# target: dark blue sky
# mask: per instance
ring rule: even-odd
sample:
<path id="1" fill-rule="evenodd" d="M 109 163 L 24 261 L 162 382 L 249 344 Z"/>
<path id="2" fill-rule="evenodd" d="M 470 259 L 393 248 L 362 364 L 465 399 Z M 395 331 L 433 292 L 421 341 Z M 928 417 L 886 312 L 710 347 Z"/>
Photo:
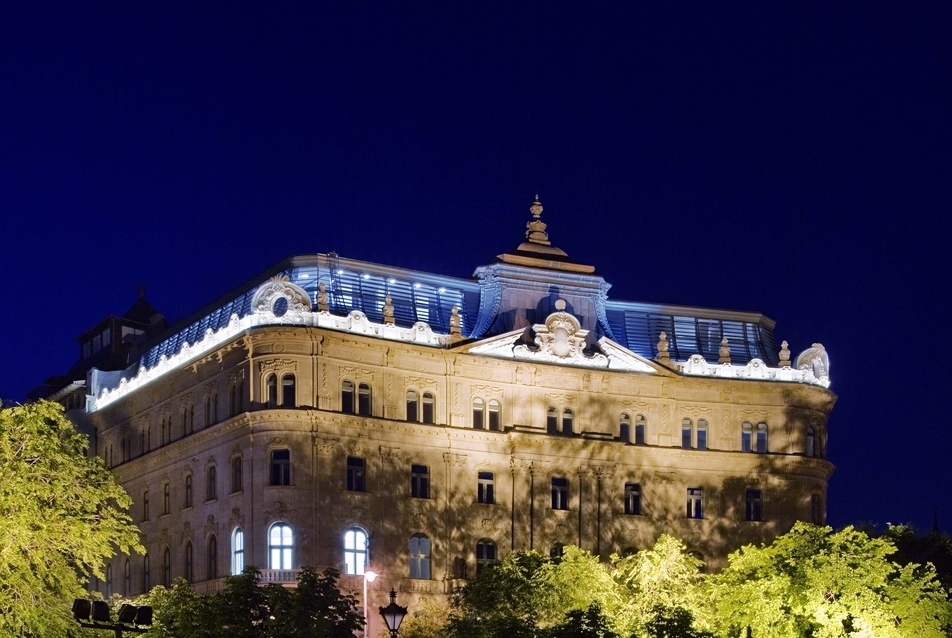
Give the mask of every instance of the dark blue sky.
<path id="1" fill-rule="evenodd" d="M 952 9 L 947 2 L 716 8 L 703 4 L 611 9 L 455 5 L 421 9 L 389 4 L 318 3 L 65 3 L 61 6 L 9 2 L 0 9 L 0 353 L 0 396 L 19 401 L 48 375 L 64 373 L 79 356 L 73 339 L 105 315 L 124 313 L 145 281 L 150 302 L 172 319 L 181 318 L 289 254 L 336 250 L 344 256 L 462 276 L 520 242 L 533 194 L 542 197 L 551 239 L 578 261 L 595 264 L 617 298 L 760 311 L 777 320 L 776 334 L 796 352 L 821 341 L 830 352 L 832 388 L 840 397 L 830 422 L 830 457 L 839 466 L 830 484 L 830 523 L 909 521 L 928 528 L 936 505 L 943 530 L 952 530 L 947 462 L 952 450 L 948 405 L 949 225 L 952 197 Z"/>

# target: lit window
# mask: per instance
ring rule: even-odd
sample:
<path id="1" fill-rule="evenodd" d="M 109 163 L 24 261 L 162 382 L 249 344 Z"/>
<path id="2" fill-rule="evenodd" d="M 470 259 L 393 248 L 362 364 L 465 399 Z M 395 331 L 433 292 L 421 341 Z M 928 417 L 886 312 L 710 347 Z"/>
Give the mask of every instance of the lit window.
<path id="1" fill-rule="evenodd" d="M 691 449 L 693 441 L 693 421 L 689 418 L 684 418 L 682 421 L 682 434 L 681 445 L 682 449 Z"/>
<path id="2" fill-rule="evenodd" d="M 291 474 L 290 451 L 286 449 L 278 449 L 271 452 L 271 469 L 270 484 L 274 486 L 287 486 L 291 485 Z"/>
<path id="3" fill-rule="evenodd" d="M 708 425 L 706 419 L 699 419 L 697 425 L 696 441 L 697 445 L 696 446 L 698 450 L 708 450 L 708 445 L 707 441 L 708 433 Z"/>
<path id="4" fill-rule="evenodd" d="M 687 488 L 687 505 L 686 514 L 687 518 L 696 519 L 703 519 L 703 495 L 702 488 Z"/>
<path id="5" fill-rule="evenodd" d="M 416 422 L 418 419 L 418 392 L 411 390 L 407 392 L 406 401 L 406 417 L 407 421 Z"/>
<path id="6" fill-rule="evenodd" d="M 473 401 L 472 414 L 472 423 L 474 429 L 484 429 L 484 412 L 485 404 L 483 399 L 479 398 L 475 398 Z"/>
<path id="7" fill-rule="evenodd" d="M 142 520 L 146 521 L 150 520 L 149 494 L 150 492 L 146 491 L 143 494 L 143 499 L 142 512 L 143 516 Z"/>
<path id="8" fill-rule="evenodd" d="M 184 569 L 185 578 L 189 583 L 194 582 L 193 565 L 193 551 L 191 542 L 187 542 L 185 548 L 185 556 Z"/>
<path id="9" fill-rule="evenodd" d="M 496 560 L 496 545 L 492 540 L 479 540 L 476 546 L 476 574 L 478 575 L 484 570 L 495 564 Z"/>
<path id="10" fill-rule="evenodd" d="M 494 504 L 494 475 L 490 472 L 478 472 L 478 503 L 485 504 Z"/>
<path id="11" fill-rule="evenodd" d="M 435 398 L 433 394 L 427 392 L 423 394 L 422 407 L 422 423 L 432 424 L 435 423 Z"/>
<path id="12" fill-rule="evenodd" d="M 768 431 L 766 423 L 761 423 L 757 425 L 756 448 L 756 452 L 763 454 L 768 452 Z"/>
<path id="13" fill-rule="evenodd" d="M 763 521 L 763 505 L 762 490 L 748 489 L 746 492 L 746 521 Z"/>
<path id="14" fill-rule="evenodd" d="M 296 407 L 296 382 L 294 374 L 285 374 L 282 378 L 281 384 L 282 386 L 282 392 L 281 403 L 282 407 Z"/>
<path id="15" fill-rule="evenodd" d="M 561 434 L 564 436 L 573 436 L 573 427 L 574 415 L 572 410 L 568 408 L 564 408 L 562 415 L 562 429 Z"/>
<path id="16" fill-rule="evenodd" d="M 750 422 L 745 422 L 742 424 L 741 443 L 741 452 L 752 452 L 752 426 Z"/>
<path id="17" fill-rule="evenodd" d="M 626 444 L 631 442 L 631 419 L 629 415 L 623 413 L 620 418 L 619 431 L 619 440 Z"/>
<path id="18" fill-rule="evenodd" d="M 267 377 L 266 384 L 266 400 L 268 408 L 275 408 L 278 404 L 278 399 L 277 394 L 278 390 L 277 383 L 277 377 L 275 374 L 271 374 Z"/>
<path id="19" fill-rule="evenodd" d="M 494 431 L 501 431 L 501 403 L 497 400 L 494 399 L 489 401 L 488 408 L 488 422 L 489 430 Z"/>
<path id="20" fill-rule="evenodd" d="M 816 456 L 816 444 L 815 431 L 813 427 L 808 427 L 806 434 L 806 448 L 805 453 L 807 457 L 812 457 Z"/>
<path id="21" fill-rule="evenodd" d="M 546 425 L 547 433 L 553 435 L 558 435 L 558 410 L 553 405 L 547 408 Z"/>
<path id="22" fill-rule="evenodd" d="M 625 483 L 624 510 L 626 515 L 641 515 L 641 500 L 640 485 L 636 483 Z"/>
<path id="23" fill-rule="evenodd" d="M 211 535 L 208 541 L 206 557 L 206 580 L 218 579 L 218 569 L 217 558 L 218 554 L 217 543 L 217 538 L 215 535 Z"/>
<path id="24" fill-rule="evenodd" d="M 819 494 L 811 494 L 811 523 L 818 525 L 822 525 L 824 521 L 824 516 L 822 498 Z"/>
<path id="25" fill-rule="evenodd" d="M 244 569 L 245 564 L 244 557 L 244 541 L 243 532 L 240 527 L 236 527 L 233 531 L 232 536 L 232 544 L 231 571 L 232 575 L 239 575 Z"/>
<path id="26" fill-rule="evenodd" d="M 163 487 L 163 514 L 166 515 L 170 513 L 170 485 L 166 482 Z"/>
<path id="27" fill-rule="evenodd" d="M 163 585 L 167 588 L 171 586 L 171 557 L 170 548 L 166 547 L 163 558 Z"/>
<path id="28" fill-rule="evenodd" d="M 416 498 L 429 499 L 429 475 L 427 466 L 415 464 L 411 466 L 411 497 Z"/>
<path id="29" fill-rule="evenodd" d="M 285 523 L 276 523 L 269 529 L 269 569 L 292 569 L 293 532 L 291 527 Z"/>
<path id="30" fill-rule="evenodd" d="M 367 533 L 358 528 L 351 528 L 346 531 L 344 535 L 344 573 L 351 575 L 363 575 L 368 557 Z"/>
<path id="31" fill-rule="evenodd" d="M 430 555 L 431 545 L 430 541 L 426 536 L 420 535 L 414 535 L 410 540 L 408 545 L 409 553 L 409 577 L 412 579 L 417 579 L 430 580 Z"/>
<path id="32" fill-rule="evenodd" d="M 346 471 L 346 488 L 348 491 L 365 492 L 365 462 L 363 458 L 352 457 L 348 457 Z"/>
<path id="33" fill-rule="evenodd" d="M 646 445 L 646 420 L 644 416 L 640 414 L 636 416 L 635 429 L 635 445 Z"/>
<path id="34" fill-rule="evenodd" d="M 147 593 L 151 587 L 150 560 L 149 554 L 147 552 L 143 558 L 143 593 Z"/>
<path id="35" fill-rule="evenodd" d="M 358 414 L 362 416 L 370 416 L 372 412 L 371 389 L 369 385 L 365 383 L 361 383 L 358 387 Z"/>
<path id="36" fill-rule="evenodd" d="M 355 402 L 354 385 L 352 381 L 348 380 L 343 380 L 341 387 L 341 411 L 345 413 L 352 414 L 355 412 Z"/>
<path id="37" fill-rule="evenodd" d="M 243 476 L 242 457 L 235 457 L 232 461 L 231 465 L 232 493 L 243 491 Z"/>
<path id="38" fill-rule="evenodd" d="M 553 477 L 551 480 L 551 508 L 555 510 L 568 510 L 568 482 L 567 478 L 561 477 Z"/>
<path id="39" fill-rule="evenodd" d="M 215 466 L 212 466 L 207 469 L 206 484 L 206 501 L 209 501 L 217 499 L 217 470 Z"/>
<path id="40" fill-rule="evenodd" d="M 192 475 L 187 475 L 185 478 L 185 498 L 184 507 L 188 508 L 192 507 L 193 501 L 192 479 Z"/>

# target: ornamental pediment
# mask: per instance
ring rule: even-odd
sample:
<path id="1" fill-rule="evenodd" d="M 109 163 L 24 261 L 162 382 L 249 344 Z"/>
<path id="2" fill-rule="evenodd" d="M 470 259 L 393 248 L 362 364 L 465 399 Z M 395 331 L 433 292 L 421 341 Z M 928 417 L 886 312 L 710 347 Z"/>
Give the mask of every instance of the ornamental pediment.
<path id="1" fill-rule="evenodd" d="M 470 354 L 568 366 L 650 374 L 656 374 L 659 370 L 655 364 L 606 337 L 594 341 L 589 338 L 589 331 L 582 328 L 577 318 L 564 310 L 566 304 L 560 299 L 556 304 L 557 312 L 550 314 L 544 324 L 536 324 L 524 330 L 518 330 L 476 343 L 465 350 Z"/>

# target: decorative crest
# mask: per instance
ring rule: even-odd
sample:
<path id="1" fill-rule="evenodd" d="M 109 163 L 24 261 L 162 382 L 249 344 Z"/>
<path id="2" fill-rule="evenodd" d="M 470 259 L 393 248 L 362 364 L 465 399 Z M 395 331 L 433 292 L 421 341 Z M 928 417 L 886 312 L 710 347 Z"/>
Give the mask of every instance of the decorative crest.
<path id="1" fill-rule="evenodd" d="M 543 208 L 537 195 L 530 209 L 530 211 L 533 217 L 532 221 L 527 222 L 527 227 L 526 238 L 529 242 L 547 245 L 550 245 L 547 233 L 545 231 L 547 225 L 541 221 L 541 215 Z"/>

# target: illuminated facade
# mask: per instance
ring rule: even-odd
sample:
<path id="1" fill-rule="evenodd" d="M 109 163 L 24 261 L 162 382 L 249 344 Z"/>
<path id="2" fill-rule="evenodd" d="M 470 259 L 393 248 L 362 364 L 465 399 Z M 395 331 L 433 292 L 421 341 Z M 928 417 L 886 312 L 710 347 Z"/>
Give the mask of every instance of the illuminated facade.
<path id="1" fill-rule="evenodd" d="M 343 586 L 359 593 L 366 565 L 381 575 L 371 586 L 373 605 L 386 603 L 384 592 L 395 587 L 404 603 L 444 594 L 509 551 L 533 548 L 549 552 L 574 543 L 603 557 L 647 547 L 664 531 L 680 537 L 713 567 L 741 544 L 770 540 L 801 520 L 824 521 L 827 482 L 834 467 L 824 459 L 827 419 L 836 397 L 830 392 L 826 352 L 817 343 L 791 362 L 788 350 L 774 345 L 773 322 L 762 315 L 609 300 L 609 283 L 550 244 L 536 201 L 524 243 L 465 280 L 324 255 L 294 256 L 153 341 L 136 364 L 121 372 L 88 374 L 85 424 L 96 432 L 96 447 L 134 499 L 132 516 L 141 527 L 148 557 L 115 558 L 107 591 L 130 594 L 184 575 L 206 592 L 217 589 L 223 577 L 249 564 L 259 566 L 269 581 L 290 582 L 301 565 L 340 568 Z"/>

